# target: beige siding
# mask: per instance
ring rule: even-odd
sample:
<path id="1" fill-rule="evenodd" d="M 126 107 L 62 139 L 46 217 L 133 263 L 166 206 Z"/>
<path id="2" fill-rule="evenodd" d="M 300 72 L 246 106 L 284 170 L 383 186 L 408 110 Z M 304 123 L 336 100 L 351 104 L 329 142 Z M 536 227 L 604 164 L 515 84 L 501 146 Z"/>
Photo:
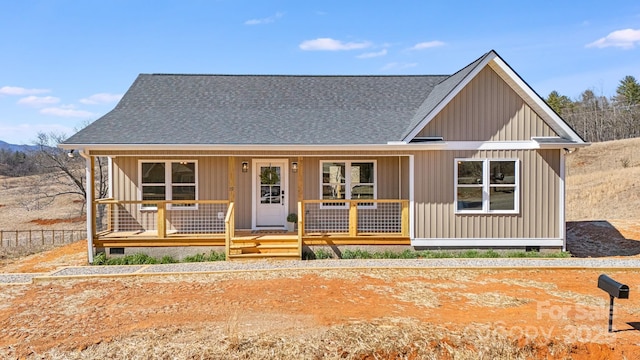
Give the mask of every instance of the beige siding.
<path id="1" fill-rule="evenodd" d="M 415 170 L 416 174 L 415 189 L 415 222 L 416 238 L 559 238 L 559 227 L 560 157 L 559 150 L 509 150 L 507 151 L 430 151 L 417 153 L 415 157 Z M 520 158 L 520 214 L 455 214 L 454 194 L 455 190 L 454 181 L 455 158 Z"/>
<path id="2" fill-rule="evenodd" d="M 418 136 L 442 136 L 447 141 L 495 141 L 528 140 L 535 136 L 556 136 L 555 132 L 525 103 L 519 95 L 500 78 L 490 67 L 486 67 L 420 132 Z"/>
<path id="3" fill-rule="evenodd" d="M 138 189 L 138 174 L 139 160 L 144 159 L 144 161 L 163 160 L 196 160 L 198 163 L 198 198 L 204 200 L 222 200 L 227 199 L 228 195 L 227 159 L 220 157 L 187 157 L 178 158 L 164 157 L 147 157 L 143 158 L 131 157 L 117 157 L 113 159 L 114 169 L 114 198 L 121 200 L 139 200 Z"/>

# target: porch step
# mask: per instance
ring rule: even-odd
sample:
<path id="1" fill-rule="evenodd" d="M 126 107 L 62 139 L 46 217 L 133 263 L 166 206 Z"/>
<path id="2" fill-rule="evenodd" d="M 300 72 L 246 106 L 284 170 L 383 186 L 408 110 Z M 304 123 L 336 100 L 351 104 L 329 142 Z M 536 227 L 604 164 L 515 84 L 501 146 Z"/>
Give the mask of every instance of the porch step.
<path id="1" fill-rule="evenodd" d="M 245 236 L 232 239 L 229 250 L 230 258 L 292 258 L 299 259 L 299 254 L 298 239 L 295 237 L 289 237 L 285 238 L 281 236 Z"/>
<path id="2" fill-rule="evenodd" d="M 290 260 L 299 260 L 300 258 L 297 252 L 295 253 L 252 253 L 234 254 L 230 254 L 230 260 L 254 260 L 271 258 L 275 259 Z"/>

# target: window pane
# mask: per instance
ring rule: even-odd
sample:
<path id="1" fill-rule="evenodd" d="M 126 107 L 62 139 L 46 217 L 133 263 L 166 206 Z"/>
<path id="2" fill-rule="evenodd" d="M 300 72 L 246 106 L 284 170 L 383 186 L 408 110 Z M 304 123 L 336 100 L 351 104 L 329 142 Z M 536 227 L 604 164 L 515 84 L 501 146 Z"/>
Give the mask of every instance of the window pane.
<path id="1" fill-rule="evenodd" d="M 344 185 L 323 185 L 323 199 L 344 199 L 345 197 L 344 191 L 345 189 Z"/>
<path id="2" fill-rule="evenodd" d="M 373 163 L 351 163 L 351 184 L 366 183 L 374 183 L 374 167 Z"/>
<path id="3" fill-rule="evenodd" d="M 515 169 L 516 163 L 513 161 L 490 161 L 490 172 L 491 184 L 515 184 Z"/>
<path id="4" fill-rule="evenodd" d="M 515 210 L 515 187 L 492 187 L 490 194 L 490 210 Z"/>
<path id="5" fill-rule="evenodd" d="M 260 178 L 261 184 L 276 185 L 280 184 L 281 178 L 281 168 L 278 166 L 260 166 Z"/>
<path id="6" fill-rule="evenodd" d="M 195 183 L 195 162 L 177 162 L 171 164 L 172 170 L 172 183 L 191 183 L 191 184 Z"/>
<path id="7" fill-rule="evenodd" d="M 336 163 L 325 162 L 323 165 L 323 184 L 329 184 L 333 183 L 334 184 L 345 183 L 345 163 Z"/>
<path id="8" fill-rule="evenodd" d="M 142 186 L 142 200 L 165 200 L 165 187 L 163 186 Z"/>
<path id="9" fill-rule="evenodd" d="M 458 161 L 458 184 L 483 184 L 483 161 Z"/>
<path id="10" fill-rule="evenodd" d="M 142 163 L 142 183 L 165 183 L 165 163 Z"/>
<path id="11" fill-rule="evenodd" d="M 482 210 L 482 187 L 458 187 L 457 192 L 457 199 L 458 203 L 457 206 L 458 210 Z"/>
<path id="12" fill-rule="evenodd" d="M 280 186 L 262 185 L 261 188 L 261 204 L 279 204 L 281 197 L 280 190 Z"/>
<path id="13" fill-rule="evenodd" d="M 195 200 L 195 186 L 172 186 L 172 194 L 173 200 Z"/>
<path id="14" fill-rule="evenodd" d="M 356 185 L 352 187 L 351 198 L 352 199 L 373 199 L 374 197 L 374 189 L 373 185 Z"/>

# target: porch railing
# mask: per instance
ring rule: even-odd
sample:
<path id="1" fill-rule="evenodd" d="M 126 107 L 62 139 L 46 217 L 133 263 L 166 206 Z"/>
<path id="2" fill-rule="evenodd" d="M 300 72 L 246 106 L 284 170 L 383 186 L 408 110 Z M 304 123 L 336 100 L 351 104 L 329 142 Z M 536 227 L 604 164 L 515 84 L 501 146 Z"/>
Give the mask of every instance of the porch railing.
<path id="1" fill-rule="evenodd" d="M 396 235 L 405 237 L 409 236 L 409 201 L 392 199 L 368 199 L 366 200 L 305 200 L 300 203 L 299 214 L 299 229 L 301 235 L 320 234 L 344 234 L 351 237 L 376 234 Z"/>
<path id="2" fill-rule="evenodd" d="M 141 234 L 147 232 L 157 232 L 157 238 L 166 238 L 168 234 L 189 234 L 193 235 L 206 234 L 225 234 L 225 220 L 230 202 L 226 200 L 200 200 L 166 201 L 115 200 L 111 198 L 95 200 L 94 205 L 95 222 L 94 227 L 98 239 L 101 235 L 116 233 L 122 233 Z"/>
<path id="3" fill-rule="evenodd" d="M 228 207 L 227 212 L 225 219 L 225 225 L 226 229 L 225 234 L 225 256 L 228 261 L 230 257 L 230 248 L 232 239 L 235 237 L 235 211 L 234 202 L 230 202 Z"/>

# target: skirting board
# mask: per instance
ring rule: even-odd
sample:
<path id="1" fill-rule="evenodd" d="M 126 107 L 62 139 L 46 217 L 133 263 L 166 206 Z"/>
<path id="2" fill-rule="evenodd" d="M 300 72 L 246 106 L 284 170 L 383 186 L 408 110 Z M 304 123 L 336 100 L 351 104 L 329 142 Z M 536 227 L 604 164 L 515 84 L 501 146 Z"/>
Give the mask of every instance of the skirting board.
<path id="1" fill-rule="evenodd" d="M 508 247 L 512 246 L 516 247 L 531 246 L 537 246 L 560 247 L 564 246 L 564 240 L 560 238 L 417 238 L 411 240 L 411 245 L 414 246 L 439 247 L 458 246 L 463 247 L 486 247 L 491 246 Z"/>

